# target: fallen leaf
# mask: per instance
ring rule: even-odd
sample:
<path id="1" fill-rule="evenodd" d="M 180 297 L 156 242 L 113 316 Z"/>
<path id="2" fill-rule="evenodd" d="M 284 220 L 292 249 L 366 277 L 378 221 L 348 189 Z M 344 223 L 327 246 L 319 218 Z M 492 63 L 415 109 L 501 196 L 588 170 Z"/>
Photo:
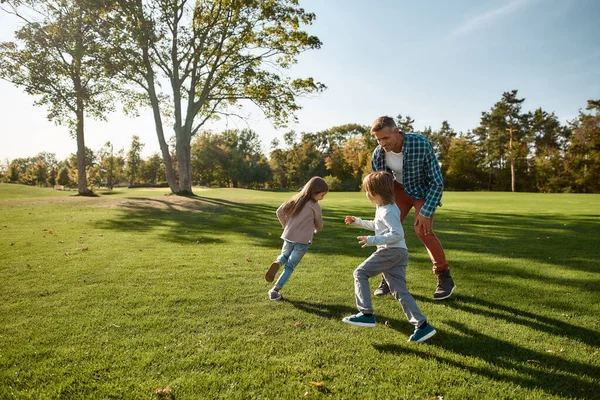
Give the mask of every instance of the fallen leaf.
<path id="1" fill-rule="evenodd" d="M 31 245 L 31 242 L 26 242 L 26 245 Z"/>
<path id="2" fill-rule="evenodd" d="M 248 257 L 246 259 L 247 262 L 252 262 L 252 259 Z"/>
<path id="3" fill-rule="evenodd" d="M 65 252 L 64 255 L 65 256 L 67 256 L 68 258 L 69 254 L 70 253 Z"/>
<path id="4" fill-rule="evenodd" d="M 308 383 L 310 384 L 317 387 L 322 387 L 324 386 L 324 382 L 320 381 L 318 382 L 312 381 Z"/>
<path id="5" fill-rule="evenodd" d="M 170 387 L 167 387 L 163 389 L 159 388 L 156 389 L 155 392 L 156 393 L 160 395 L 167 395 L 171 393 L 172 391 Z"/>
<path id="6" fill-rule="evenodd" d="M 80 250 L 83 251 L 87 251 L 88 249 L 88 247 L 84 247 Z"/>
<path id="7" fill-rule="evenodd" d="M 140 249 L 138 249 L 139 252 L 143 252 L 142 251 L 141 247 Z"/>
<path id="8" fill-rule="evenodd" d="M 539 365 L 540 361 L 532 359 L 526 361 L 529 363 L 538 363 Z"/>
<path id="9" fill-rule="evenodd" d="M 301 327 L 303 325 L 302 322 L 299 321 L 295 323 L 296 328 L 297 327 Z"/>
<path id="10" fill-rule="evenodd" d="M 271 232 L 267 232 L 267 233 L 269 236 L 273 234 Z"/>

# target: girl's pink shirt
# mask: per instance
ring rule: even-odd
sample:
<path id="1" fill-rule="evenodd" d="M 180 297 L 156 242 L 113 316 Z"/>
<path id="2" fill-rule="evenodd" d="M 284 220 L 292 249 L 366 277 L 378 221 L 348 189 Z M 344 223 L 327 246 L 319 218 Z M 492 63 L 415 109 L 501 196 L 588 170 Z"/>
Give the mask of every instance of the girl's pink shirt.
<path id="1" fill-rule="evenodd" d="M 290 241 L 306 244 L 311 243 L 315 231 L 319 231 L 323 228 L 322 211 L 317 201 L 309 200 L 300 212 L 293 217 L 289 218 L 284 214 L 282 206 L 277 209 L 276 214 L 284 230 L 280 238 Z"/>

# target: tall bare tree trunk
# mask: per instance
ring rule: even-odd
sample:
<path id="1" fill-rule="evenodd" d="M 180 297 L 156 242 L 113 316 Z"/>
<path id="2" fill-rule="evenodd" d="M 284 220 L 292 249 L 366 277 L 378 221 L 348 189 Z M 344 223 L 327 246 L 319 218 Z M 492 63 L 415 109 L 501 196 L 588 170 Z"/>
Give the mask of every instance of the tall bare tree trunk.
<path id="1" fill-rule="evenodd" d="M 189 195 L 193 194 L 192 190 L 191 175 L 191 156 L 190 133 L 185 132 L 185 128 L 179 128 L 179 132 L 176 132 L 177 144 L 177 158 L 179 170 L 179 187 L 181 191 L 181 194 L 185 194 Z"/>
<path id="2" fill-rule="evenodd" d="M 164 137 L 164 133 L 158 98 L 156 94 L 154 75 L 150 61 L 147 47 L 143 47 L 143 55 L 145 67 L 147 72 L 145 77 L 148 84 L 148 92 L 152 107 L 156 130 L 165 168 L 167 182 L 172 192 L 176 194 L 180 192 L 173 167 L 171 156 L 168 145 Z"/>
<path id="3" fill-rule="evenodd" d="M 76 109 L 77 121 L 76 135 L 77 145 L 77 159 L 78 181 L 78 193 L 81 195 L 86 195 L 91 193 L 87 186 L 85 157 L 86 155 L 84 137 L 84 120 L 83 101 L 80 99 L 77 100 L 77 111 Z"/>

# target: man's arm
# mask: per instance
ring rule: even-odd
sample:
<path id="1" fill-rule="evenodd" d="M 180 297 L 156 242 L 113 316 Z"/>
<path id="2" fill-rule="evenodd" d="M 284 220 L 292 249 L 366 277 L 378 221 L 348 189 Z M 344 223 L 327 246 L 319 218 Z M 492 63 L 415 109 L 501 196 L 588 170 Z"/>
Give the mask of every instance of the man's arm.
<path id="1" fill-rule="evenodd" d="M 428 186 L 424 204 L 421 209 L 419 214 L 424 217 L 430 219 L 433 215 L 437 207 L 441 204 L 441 200 L 444 188 L 442 172 L 438 161 L 430 142 L 427 140 L 427 147 L 425 157 L 425 181 Z"/>
<path id="2" fill-rule="evenodd" d="M 385 160 L 385 153 L 382 147 L 381 146 L 377 146 L 375 150 L 373 151 L 372 160 L 372 170 L 373 172 L 378 171 L 383 171 L 387 170 L 387 168 Z"/>

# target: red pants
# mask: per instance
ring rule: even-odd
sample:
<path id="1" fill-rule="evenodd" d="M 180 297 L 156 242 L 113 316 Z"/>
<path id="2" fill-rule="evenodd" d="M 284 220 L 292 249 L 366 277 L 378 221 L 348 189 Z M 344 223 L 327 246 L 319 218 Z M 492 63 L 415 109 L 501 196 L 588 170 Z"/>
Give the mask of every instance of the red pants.
<path id="1" fill-rule="evenodd" d="M 433 271 L 436 273 L 448 269 L 448 265 L 442 245 L 432 230 L 430 234 L 420 233 L 415 229 L 416 234 L 427 250 L 430 258 L 433 264 Z M 395 181 L 394 180 L 395 201 L 401 212 L 401 220 L 402 224 L 410 209 L 414 206 L 415 210 L 415 218 L 419 212 L 425 201 L 425 199 L 415 200 L 406 194 L 401 184 Z M 433 224 L 433 216 L 432 218 L 432 226 Z"/>

